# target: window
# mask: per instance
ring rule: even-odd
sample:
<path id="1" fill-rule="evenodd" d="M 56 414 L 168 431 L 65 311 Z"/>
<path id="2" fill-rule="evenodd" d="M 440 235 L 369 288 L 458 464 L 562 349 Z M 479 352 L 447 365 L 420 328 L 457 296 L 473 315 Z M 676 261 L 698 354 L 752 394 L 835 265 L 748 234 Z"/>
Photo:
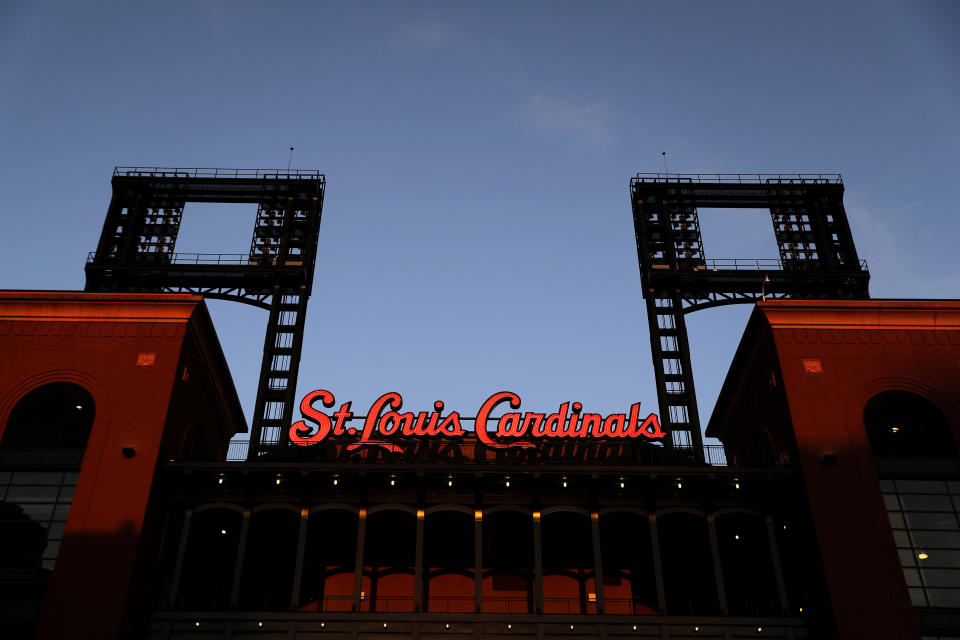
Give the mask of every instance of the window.
<path id="1" fill-rule="evenodd" d="M 0 567 L 5 568 L 52 570 L 59 551 L 83 456 L 95 415 L 94 399 L 84 388 L 72 383 L 58 382 L 45 385 L 26 394 L 13 408 L 0 444 L 0 459 L 9 470 L 0 473 L 0 531 L 4 532 L 4 544 L 0 545 Z M 30 470 L 16 469 L 22 465 Z"/>
<path id="2" fill-rule="evenodd" d="M 881 484 L 893 533 L 910 594 L 914 606 L 960 608 L 960 503 L 960 481 L 924 480 L 882 480 Z"/>

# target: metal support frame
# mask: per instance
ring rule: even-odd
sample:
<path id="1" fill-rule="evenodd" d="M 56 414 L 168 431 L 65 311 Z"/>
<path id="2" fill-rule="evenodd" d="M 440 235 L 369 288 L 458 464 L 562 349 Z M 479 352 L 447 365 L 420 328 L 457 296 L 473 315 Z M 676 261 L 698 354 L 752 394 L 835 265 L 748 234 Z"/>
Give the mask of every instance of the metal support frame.
<path id="1" fill-rule="evenodd" d="M 113 193 L 97 249 L 87 258 L 85 291 L 177 292 L 240 302 L 270 311 L 247 456 L 251 459 L 280 449 L 286 442 L 285 426 L 292 420 L 308 298 L 311 294 L 326 178 L 317 171 L 242 169 L 180 169 L 149 167 L 116 167 L 112 181 Z M 249 252 L 245 254 L 187 254 L 174 252 L 182 216 L 187 203 L 250 203 L 258 206 Z"/>
<path id="2" fill-rule="evenodd" d="M 630 194 L 661 418 L 668 446 L 691 450 L 697 462 L 703 462 L 703 448 L 690 355 L 690 348 L 684 317 L 687 313 L 712 307 L 779 298 L 867 299 L 869 275 L 865 263 L 858 258 L 842 202 L 844 187 L 838 174 L 639 174 L 630 181 Z M 699 223 L 699 210 L 707 208 L 769 209 L 780 255 L 778 260 L 742 259 L 706 259 Z"/>

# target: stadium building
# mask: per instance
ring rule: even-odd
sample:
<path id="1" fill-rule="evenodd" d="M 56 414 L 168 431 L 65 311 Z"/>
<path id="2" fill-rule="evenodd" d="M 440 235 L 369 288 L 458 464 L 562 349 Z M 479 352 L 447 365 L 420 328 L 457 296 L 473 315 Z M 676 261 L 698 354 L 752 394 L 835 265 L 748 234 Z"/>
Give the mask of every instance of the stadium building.
<path id="1" fill-rule="evenodd" d="M 388 393 L 367 410 L 321 389 L 304 399 L 294 397 L 326 181 L 317 172 L 118 168 L 103 233 L 88 262 L 85 292 L 0 291 L 0 623 L 11 638 L 608 638 L 946 638 L 960 636 L 960 406 L 960 301 L 868 299 L 866 267 L 856 254 L 843 209 L 840 176 L 638 175 L 629 186 L 658 391 L 659 420 L 630 407 L 607 417 L 589 413 L 572 400 L 536 415 L 513 394 L 483 389 L 484 406 L 463 414 L 441 404 L 401 414 L 399 397 Z M 700 309 L 743 301 L 755 305 L 706 431 L 724 445 L 703 445 L 683 316 Z M 269 311 L 260 383 L 249 433 L 233 383 L 203 298 L 251 303 Z M 698 214 L 713 207 L 769 208 L 782 255 L 777 261 L 711 261 L 701 251 Z M 234 256 L 175 253 L 180 218 L 190 202 L 257 202 L 258 212 L 250 252 Z"/>

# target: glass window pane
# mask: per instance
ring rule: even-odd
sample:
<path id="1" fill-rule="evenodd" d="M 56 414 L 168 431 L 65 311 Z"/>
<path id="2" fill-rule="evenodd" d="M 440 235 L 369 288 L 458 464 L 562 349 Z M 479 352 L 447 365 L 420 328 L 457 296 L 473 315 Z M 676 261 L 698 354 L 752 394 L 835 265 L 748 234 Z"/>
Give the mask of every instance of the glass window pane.
<path id="1" fill-rule="evenodd" d="M 62 539 L 65 526 L 65 523 L 61 522 L 57 522 L 50 525 L 48 529 L 48 539 Z"/>
<path id="2" fill-rule="evenodd" d="M 900 508 L 898 499 L 896 495 L 884 494 L 883 498 L 888 511 L 894 511 Z"/>
<path id="3" fill-rule="evenodd" d="M 16 485 L 56 485 L 60 484 L 62 476 L 62 472 L 23 472 L 19 471 L 12 474 L 11 484 Z"/>
<path id="4" fill-rule="evenodd" d="M 960 568 L 960 551 L 954 550 L 926 550 L 918 553 L 925 553 L 927 558 L 918 561 L 919 565 L 924 568 L 937 567 L 951 567 Z M 907 550 L 901 550 L 901 553 L 908 552 Z"/>
<path id="5" fill-rule="evenodd" d="M 911 480 L 898 480 L 896 484 L 900 494 L 909 493 L 941 494 L 946 492 L 946 483 L 941 481 Z"/>
<path id="6" fill-rule="evenodd" d="M 61 543 L 58 541 L 52 541 L 47 543 L 45 550 L 44 548 L 43 557 L 45 559 L 55 559 L 59 551 L 60 545 Z"/>
<path id="7" fill-rule="evenodd" d="M 917 587 L 922 586 L 918 570 L 905 568 L 903 571 L 906 579 L 907 585 L 913 587 Z"/>
<path id="8" fill-rule="evenodd" d="M 930 606 L 950 608 L 960 608 L 960 590 L 948 589 L 928 589 L 927 592 L 929 599 Z"/>
<path id="9" fill-rule="evenodd" d="M 952 511 L 953 509 L 949 496 L 943 495 L 928 495 L 920 494 L 918 495 L 904 495 L 900 496 L 905 511 L 911 510 L 916 511 Z"/>
<path id="10" fill-rule="evenodd" d="M 911 531 L 911 535 L 914 541 L 915 546 L 926 550 L 937 549 L 960 549 L 960 532 L 936 531 Z"/>
<path id="11" fill-rule="evenodd" d="M 923 569 L 920 571 L 925 585 L 929 587 L 947 587 L 960 588 L 960 569 Z"/>
<path id="12" fill-rule="evenodd" d="M 912 550 L 908 549 L 898 549 L 898 552 L 902 566 L 906 567 L 915 566 L 916 562 L 915 554 Z"/>
<path id="13" fill-rule="evenodd" d="M 34 520 L 44 523 L 49 520 L 55 505 L 51 503 L 43 503 L 41 504 L 24 504 L 20 505 L 23 513 Z"/>
<path id="14" fill-rule="evenodd" d="M 65 520 L 69 514 L 70 504 L 60 504 L 55 507 L 54 512 L 54 518 L 60 520 Z"/>
<path id="15" fill-rule="evenodd" d="M 897 548 L 911 547 L 910 541 L 908 535 L 906 531 L 893 531 L 893 534 Z"/>
<path id="16" fill-rule="evenodd" d="M 11 472 L 0 472 L 0 484 L 5 484 L 9 482 L 11 476 Z"/>
<path id="17" fill-rule="evenodd" d="M 905 519 L 908 527 L 912 529 L 926 529 L 955 530 L 959 528 L 956 516 L 952 513 L 910 513 L 905 514 Z"/>
<path id="18" fill-rule="evenodd" d="M 69 501 L 73 498 L 75 490 L 75 486 L 62 486 L 60 493 L 60 502 Z"/>
<path id="19" fill-rule="evenodd" d="M 891 527 L 897 529 L 901 529 L 905 528 L 904 520 L 902 514 L 898 512 L 888 512 L 888 516 L 891 524 Z"/>
<path id="20" fill-rule="evenodd" d="M 12 502 L 21 502 L 25 501 L 34 502 L 55 502 L 59 487 L 55 486 L 11 486 L 8 492 L 7 501 Z"/>
<path id="21" fill-rule="evenodd" d="M 923 589 L 915 588 L 908 589 L 913 606 L 926 606 L 926 600 Z"/>
<path id="22" fill-rule="evenodd" d="M 894 486 L 894 482 L 891 480 L 880 480 L 879 483 L 882 492 L 887 493 L 894 493 L 895 491 Z"/>

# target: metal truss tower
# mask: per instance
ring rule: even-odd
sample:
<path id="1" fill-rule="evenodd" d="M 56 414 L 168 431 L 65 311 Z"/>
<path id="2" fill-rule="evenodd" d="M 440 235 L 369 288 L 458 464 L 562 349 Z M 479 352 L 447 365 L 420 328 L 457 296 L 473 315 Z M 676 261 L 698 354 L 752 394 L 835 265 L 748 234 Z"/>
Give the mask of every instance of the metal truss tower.
<path id="1" fill-rule="evenodd" d="M 178 292 L 246 303 L 268 310 L 269 314 L 248 454 L 251 459 L 280 448 L 286 441 L 285 426 L 291 424 L 302 347 L 307 301 L 311 292 L 326 178 L 317 171 L 242 169 L 182 169 L 147 167 L 116 167 L 112 180 L 113 194 L 97 249 L 87 257 L 85 291 Z M 249 252 L 240 254 L 187 254 L 174 251 L 186 203 L 248 203 L 258 205 Z"/>
<path id="2" fill-rule="evenodd" d="M 684 314 L 711 307 L 779 298 L 868 299 L 869 271 L 857 255 L 842 201 L 844 188 L 840 174 L 676 174 L 642 173 L 631 179 L 630 192 L 661 418 L 669 446 L 691 450 L 698 461 L 703 461 L 703 447 Z M 746 259 L 706 259 L 698 220 L 703 208 L 765 209 L 769 210 L 780 255 L 778 260 Z"/>

